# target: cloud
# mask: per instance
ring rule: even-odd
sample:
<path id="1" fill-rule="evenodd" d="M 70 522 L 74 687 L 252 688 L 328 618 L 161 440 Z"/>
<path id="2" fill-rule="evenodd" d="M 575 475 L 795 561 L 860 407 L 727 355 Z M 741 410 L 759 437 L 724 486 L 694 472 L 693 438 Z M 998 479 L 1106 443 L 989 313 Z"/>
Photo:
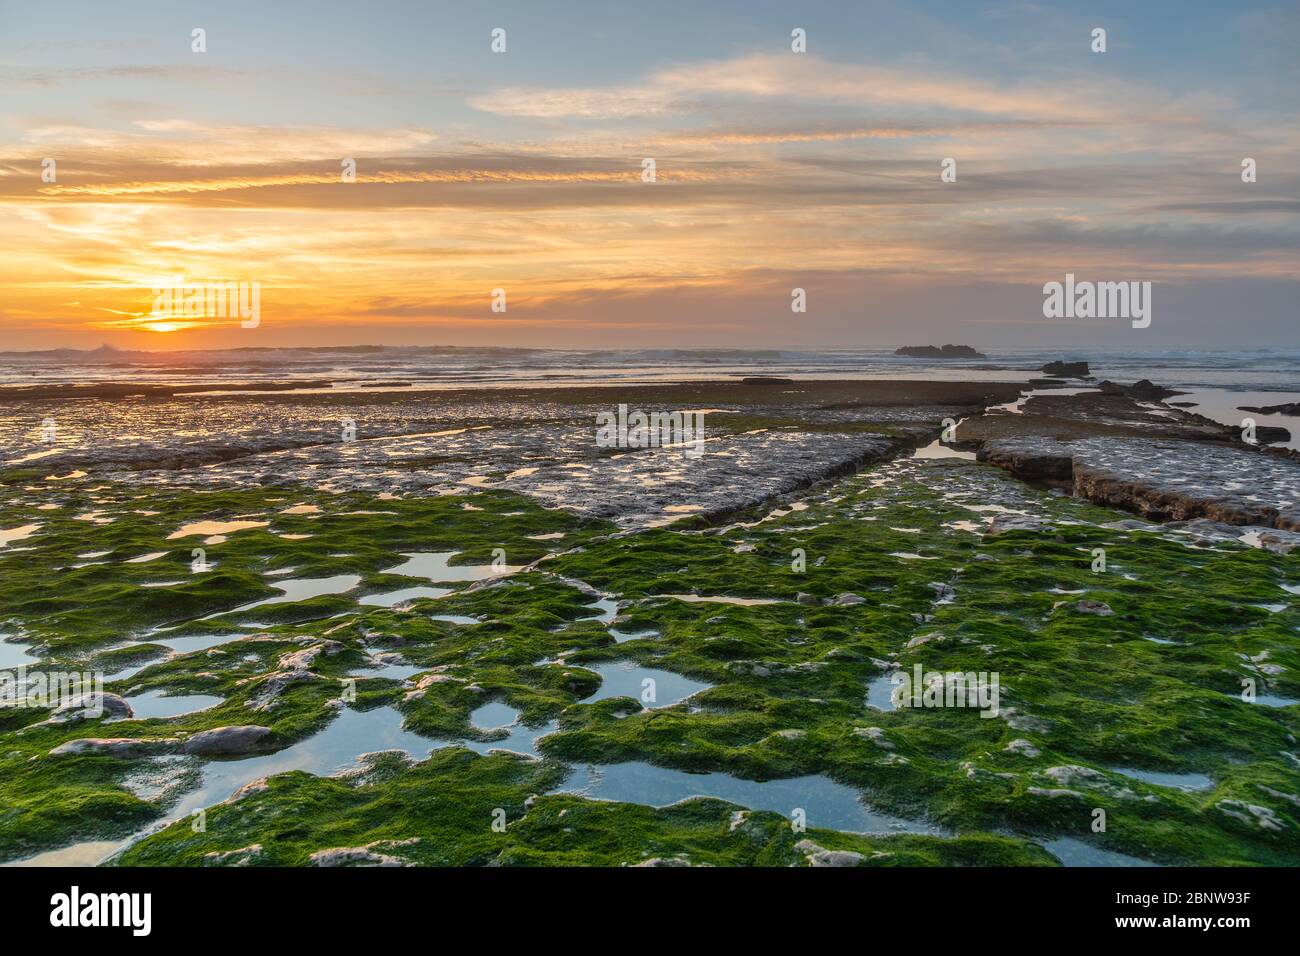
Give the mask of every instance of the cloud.
<path id="1" fill-rule="evenodd" d="M 51 88 L 68 84 L 112 80 L 182 81 L 193 80 L 209 83 L 259 75 L 260 71 L 234 69 L 201 65 L 118 65 L 120 66 L 76 67 L 25 71 L 14 69 L 0 70 L 0 81 L 7 85 Z"/>
<path id="2" fill-rule="evenodd" d="M 814 55 L 753 54 L 729 59 L 681 65 L 650 74 L 640 84 L 609 87 L 566 88 L 506 87 L 470 99 L 471 105 L 483 111 L 510 116 L 541 118 L 624 119 L 688 112 L 721 99 L 745 101 L 809 101 L 843 106 L 927 110 L 940 114 L 967 113 L 1061 122 L 1113 123 L 1133 115 L 1135 105 L 1169 106 L 1169 99 L 1120 81 L 1062 77 L 1062 82 L 995 83 L 969 75 L 940 70 L 837 63 Z M 1176 116 L 1166 111 L 1166 121 Z"/>
<path id="3" fill-rule="evenodd" d="M 368 129 L 321 126 L 262 126 L 202 124 L 187 120 L 135 120 L 133 132 L 64 124 L 36 126 L 26 129 L 22 141 L 13 151 L 16 159 L 58 155 L 57 151 L 75 155 L 91 154 L 96 162 L 126 159 L 183 166 L 200 166 L 242 164 L 279 164 L 288 161 L 322 160 L 367 155 L 396 155 L 427 147 L 437 138 L 433 132 L 418 128 Z"/>

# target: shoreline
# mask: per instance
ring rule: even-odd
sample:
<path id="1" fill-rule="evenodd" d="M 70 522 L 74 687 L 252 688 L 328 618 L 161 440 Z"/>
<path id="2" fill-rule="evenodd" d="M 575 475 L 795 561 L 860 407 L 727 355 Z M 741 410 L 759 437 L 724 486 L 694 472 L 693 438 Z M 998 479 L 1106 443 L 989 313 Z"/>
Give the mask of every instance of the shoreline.
<path id="1" fill-rule="evenodd" d="M 0 825 L 0 857 L 11 863 L 90 858 L 111 840 L 138 835 L 109 865 L 309 864 L 340 847 L 364 855 L 372 840 L 350 802 L 357 790 L 426 800 L 486 777 L 519 823 L 499 861 L 545 858 L 531 820 L 600 814 L 669 854 L 718 863 L 803 860 L 779 808 L 807 806 L 814 845 L 930 866 L 961 862 L 1086 865 L 1100 853 L 1138 862 L 1283 862 L 1288 852 L 1272 828 L 1242 817 L 1240 791 L 1252 774 L 1277 771 L 1280 724 L 1297 691 L 1276 616 L 1288 613 L 1298 533 L 1261 522 L 1260 508 L 1156 525 L 1130 518 L 1204 457 L 1213 475 L 1263 475 L 1242 497 L 1289 493 L 1276 473 L 1300 480 L 1300 463 L 1234 442 L 1231 430 L 1183 410 L 1118 392 L 983 382 L 797 380 L 543 389 L 461 389 L 438 396 L 243 396 L 136 402 L 65 401 L 60 417 L 83 413 L 90 473 L 43 480 L 75 450 L 0 472 L 9 523 L 29 522 L 5 548 L 8 654 L 102 667 L 117 706 L 142 709 L 127 721 L 24 719 L 0 761 L 5 799 L 31 808 L 43 782 L 79 761 L 111 783 L 69 782 L 36 831 Z M 688 460 L 678 448 L 596 448 L 592 412 L 613 400 L 644 408 L 707 408 L 707 453 Z M 996 716 L 891 708 L 876 690 L 913 666 L 1001 673 L 1006 705 Z M 1137 787 L 1182 828 L 1152 845 L 1118 825 L 1104 837 L 1073 841 L 1061 807 L 1130 800 Z M 398 810 L 384 823 L 402 838 L 383 850 L 412 863 L 481 862 L 471 835 Z M 263 823 L 304 798 L 333 821 L 328 836 L 307 825 L 283 842 Z M 698 793 L 701 772 L 732 805 L 700 808 L 700 832 L 682 824 L 675 804 Z M 1219 793 L 1194 796 L 1120 768 L 1137 764 L 1194 777 Z M 1064 464 L 1080 495 L 1053 493 L 1017 462 Z M 1263 705 L 1237 701 L 1232 667 L 1259 661 Z M 207 422 L 219 439 L 185 459 L 167 436 Z M 567 837 L 563 852 L 603 865 L 627 862 L 621 851 Z M 364 408 L 355 441 L 331 436 L 333 409 Z M 1195 747 L 1147 737 L 1135 757 L 1132 731 L 1158 722 Z M 219 825 L 197 837 L 180 811 L 206 805 Z M 1125 500 L 1092 478 L 1100 463 L 1126 474 Z M 989 455 L 1007 442 L 1034 442 L 1039 458 Z M 358 680 L 365 708 L 336 700 L 334 686 Z M 248 419 L 269 432 L 234 442 L 231 427 Z M 1170 684 L 1197 706 L 1170 709 L 1162 691 Z M 1269 815 L 1288 812 L 1272 795 L 1253 796 Z M 948 419 L 958 423 L 952 444 L 932 442 Z M 1219 633 L 1229 619 L 1254 628 L 1242 637 Z M 282 448 L 286 436 L 315 434 L 315 444 Z M 192 547 L 216 565 L 194 574 Z M 666 696 L 639 701 L 646 678 Z M 1096 548 L 1108 554 L 1110 574 L 1097 574 Z M 491 574 L 498 547 L 513 567 Z M 204 753 L 213 737 L 238 750 Z M 1098 686 L 1117 696 L 1097 711 Z"/>

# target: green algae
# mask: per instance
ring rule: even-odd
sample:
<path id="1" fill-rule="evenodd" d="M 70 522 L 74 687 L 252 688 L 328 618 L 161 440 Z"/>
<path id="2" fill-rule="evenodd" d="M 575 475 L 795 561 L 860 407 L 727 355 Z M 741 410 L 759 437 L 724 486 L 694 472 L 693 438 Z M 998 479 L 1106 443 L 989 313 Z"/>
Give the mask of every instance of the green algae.
<path id="1" fill-rule="evenodd" d="M 128 850 L 114 862 L 119 865 L 216 865 L 243 860 L 256 865 L 303 865 L 320 849 L 366 846 L 409 865 L 634 865 L 656 859 L 685 861 L 698 865 L 788 865 L 805 859 L 795 844 L 809 838 L 825 848 L 859 852 L 873 865 L 1050 864 L 1045 852 L 1012 839 L 981 835 L 953 840 L 916 836 L 866 837 L 814 829 L 798 834 L 784 817 L 771 812 L 746 812 L 741 822 L 734 817 L 740 808 L 722 801 L 701 798 L 662 808 L 593 801 L 565 794 L 534 796 L 559 784 L 565 774 L 558 765 L 502 755 L 478 756 L 454 747 L 413 766 L 396 756 L 383 755 L 359 778 L 320 778 L 296 772 L 271 778 L 266 789 L 208 813 L 203 834 L 180 822 Z"/>
<path id="2" fill-rule="evenodd" d="M 383 845 L 377 852 L 420 864 L 630 864 L 656 857 L 727 866 L 801 862 L 789 819 L 758 811 L 732 831 L 732 806 L 708 799 L 657 809 L 556 793 L 568 764 L 630 761 L 763 780 L 818 774 L 857 788 L 884 812 L 935 822 L 955 835 L 875 837 L 809 830 L 818 846 L 863 853 L 865 863 L 927 865 L 1052 863 L 1034 844 L 1066 835 L 1161 863 L 1294 864 L 1300 861 L 1300 708 L 1244 703 L 1242 680 L 1281 697 L 1300 698 L 1300 623 L 1281 584 L 1300 581 L 1300 558 L 1232 545 L 1199 549 L 1171 534 L 1109 526 L 1122 514 L 1029 487 L 986 465 L 932 461 L 895 463 L 811 490 L 801 510 L 758 508 L 720 529 L 697 521 L 625 536 L 500 491 L 475 495 L 473 512 L 457 497 L 397 501 L 287 489 L 155 492 L 139 503 L 124 489 L 67 490 L 60 512 L 32 510 L 30 494 L 6 500 L 10 523 L 43 522 L 26 551 L 0 555 L 7 622 L 51 657 L 146 664 L 110 689 L 216 694 L 222 705 L 169 720 L 35 726 L 42 713 L 0 714 L 0 859 L 93 837 L 126 835 L 165 810 L 165 800 L 139 798 L 122 783 L 138 761 L 95 755 L 49 757 L 49 750 L 77 736 L 178 736 L 232 723 L 270 726 L 272 750 L 306 738 L 328 723 L 350 682 L 357 707 L 397 706 L 408 730 L 438 741 L 492 741 L 468 716 L 488 699 L 510 703 L 529 727 L 558 723 L 539 743 L 542 762 L 448 748 L 417 764 L 391 758 L 359 777 L 274 776 L 266 789 L 212 810 L 202 835 L 180 822 L 131 846 L 120 864 L 201 864 L 258 843 L 258 863 L 302 864 L 321 849 Z M 500 546 L 514 565 L 542 558 L 546 546 L 526 536 L 562 530 L 566 550 L 525 572 L 396 608 L 357 606 L 355 596 L 422 582 L 386 573 L 405 550 L 459 550 L 458 563 L 485 563 Z M 893 666 L 999 674 L 1001 716 L 954 708 L 878 710 L 866 705 L 866 686 Z M 361 574 L 357 590 L 184 624 L 166 636 L 217 633 L 229 642 L 153 661 L 158 645 L 119 646 L 124 638 L 277 594 L 265 571 L 286 568 L 296 577 Z M 621 659 L 710 684 L 684 704 L 657 708 L 628 697 L 586 702 L 600 682 L 589 667 Z M 239 531 L 209 549 L 213 570 L 190 576 L 188 540 L 165 541 L 185 521 L 236 516 L 270 520 L 270 528 Z M 267 710 L 256 703 L 284 655 L 336 641 L 310 664 L 313 678 L 287 686 Z M 1113 767 L 1208 773 L 1214 786 L 1198 793 L 1155 786 L 1113 772 Z M 402 682 L 363 675 L 376 651 L 396 652 L 428 677 Z M 980 534 L 991 508 L 1023 512 L 1044 520 L 1043 529 Z M 654 635 L 617 644 L 592 607 L 597 592 L 618 596 L 620 630 Z M 107 564 L 68 572 L 78 553 L 104 550 Z M 757 605 L 681 601 L 690 595 L 774 600 Z M 123 559 L 169 548 L 184 553 L 137 565 Z M 185 574 L 182 588 L 146 589 L 139 584 Z M 296 503 L 319 504 L 323 516 L 279 514 Z M 75 522 L 80 509 L 102 511 L 112 524 Z M 1104 616 L 1079 610 L 1083 598 L 1107 605 Z M 491 829 L 495 809 L 505 810 L 505 832 Z M 1106 811 L 1106 831 L 1092 832 L 1097 809 Z M 1105 549 L 1106 571 L 1094 572 L 1095 549 Z M 436 615 L 463 615 L 479 624 L 448 623 Z"/>

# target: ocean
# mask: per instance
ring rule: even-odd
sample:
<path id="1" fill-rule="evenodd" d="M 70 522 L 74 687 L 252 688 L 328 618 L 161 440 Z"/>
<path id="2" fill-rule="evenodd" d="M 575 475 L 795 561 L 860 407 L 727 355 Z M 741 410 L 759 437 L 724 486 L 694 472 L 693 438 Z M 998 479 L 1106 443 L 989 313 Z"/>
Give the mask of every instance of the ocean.
<path id="1" fill-rule="evenodd" d="M 290 392 L 304 393 L 526 386 L 618 385 L 770 375 L 809 379 L 903 379 L 1023 382 L 1042 376 L 1041 365 L 1053 360 L 1088 361 L 1093 377 L 1128 383 L 1142 378 L 1189 393 L 1173 400 L 1187 403 L 1190 410 L 1229 425 L 1239 425 L 1248 413 L 1257 423 L 1288 427 L 1288 417 L 1241 412 L 1239 405 L 1264 406 L 1300 401 L 1300 350 L 1179 351 L 1033 350 L 988 351 L 983 359 L 936 360 L 901 357 L 886 349 L 807 350 L 679 349 L 594 350 L 385 346 L 313 348 L 250 348 L 177 352 L 122 351 L 105 347 L 91 351 L 0 352 L 0 385 L 77 384 L 119 382 L 138 384 L 175 384 L 302 383 Z"/>

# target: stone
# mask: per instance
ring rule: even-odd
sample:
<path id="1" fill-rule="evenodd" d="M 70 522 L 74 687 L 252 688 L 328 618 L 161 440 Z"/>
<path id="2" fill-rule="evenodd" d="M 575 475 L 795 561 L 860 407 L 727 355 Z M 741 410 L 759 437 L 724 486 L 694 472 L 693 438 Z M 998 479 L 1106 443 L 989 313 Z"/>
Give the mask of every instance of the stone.
<path id="1" fill-rule="evenodd" d="M 1040 370 L 1047 375 L 1068 378 L 1083 378 L 1089 376 L 1089 363 L 1085 361 L 1074 362 L 1058 361 L 1053 361 L 1043 365 Z"/>
<path id="2" fill-rule="evenodd" d="M 204 865 L 229 866 L 241 867 L 250 865 L 262 856 L 263 848 L 261 844 L 254 844 L 244 848 L 223 852 L 216 851 L 205 853 L 203 859 Z"/>
<path id="3" fill-rule="evenodd" d="M 196 733 L 185 740 L 181 746 L 182 752 L 189 755 L 206 756 L 240 755 L 254 752 L 262 748 L 267 737 L 271 736 L 271 729 L 257 725 L 237 725 L 220 727 Z"/>
<path id="4" fill-rule="evenodd" d="M 866 858 L 863 854 L 851 851 L 831 850 L 824 848 L 810 840 L 804 839 L 795 844 L 795 850 L 803 854 L 810 867 L 851 867 L 860 865 Z"/>
<path id="5" fill-rule="evenodd" d="M 1017 738 L 1008 743 L 1003 749 L 1004 751 L 1018 754 L 1030 758 L 1034 758 L 1039 756 L 1041 752 L 1034 744 L 1028 740 L 1021 738 Z"/>
<path id="6" fill-rule="evenodd" d="M 78 695 L 63 703 L 50 718 L 52 722 L 60 722 L 84 719 L 90 719 L 101 716 L 113 718 L 129 718 L 135 715 L 128 701 L 119 695 L 107 692 L 97 695 L 92 693 Z"/>
<path id="7" fill-rule="evenodd" d="M 1284 829 L 1286 824 L 1271 808 L 1249 804 L 1244 801 L 1235 799 L 1221 800 L 1215 804 L 1215 808 L 1225 815 L 1240 822 L 1267 830 L 1280 831 Z"/>
<path id="8" fill-rule="evenodd" d="M 75 755 L 95 753 L 119 757 L 145 756 L 167 752 L 175 747 L 178 742 L 178 738 L 84 738 L 65 742 L 50 751 L 50 756 L 63 755 Z"/>
<path id="9" fill-rule="evenodd" d="M 1103 602 L 1089 599 L 1081 599 L 1074 606 L 1077 611 L 1081 613 L 1090 614 L 1101 616 L 1109 616 L 1115 613 L 1108 605 Z"/>
<path id="10" fill-rule="evenodd" d="M 927 586 L 935 591 L 935 597 L 936 603 L 949 603 L 956 599 L 956 593 L 955 589 L 946 583 L 938 582 L 931 582 Z"/>
<path id="11" fill-rule="evenodd" d="M 995 536 L 1014 531 L 1040 531 L 1047 525 L 1043 519 L 1034 516 L 1007 514 L 999 514 L 994 519 L 985 533 L 989 536 Z"/>
<path id="12" fill-rule="evenodd" d="M 1239 410 L 1260 414 L 1271 414 L 1295 417 L 1300 416 L 1300 403 L 1284 403 L 1282 404 L 1267 406 L 1239 406 Z"/>
<path id="13" fill-rule="evenodd" d="M 955 359 L 984 359 L 988 356 L 967 345 L 946 344 L 940 347 L 930 345 L 920 346 L 907 346 L 897 349 L 894 354 L 900 356 L 920 358 Z"/>
<path id="14" fill-rule="evenodd" d="M 367 847 L 356 847 L 354 848 L 334 848 L 322 850 L 312 853 L 310 857 L 310 865 L 320 867 L 357 866 L 400 867 L 406 865 L 401 859 L 372 851 Z"/>
<path id="15" fill-rule="evenodd" d="M 890 750 L 894 749 L 894 744 L 885 738 L 885 733 L 883 729 L 878 727 L 855 727 L 852 732 L 855 736 L 864 737 L 871 740 L 881 749 Z"/>
<path id="16" fill-rule="evenodd" d="M 632 865 L 636 867 L 690 867 L 692 864 L 686 859 L 682 857 L 663 858 L 659 857 L 655 857 Z"/>

